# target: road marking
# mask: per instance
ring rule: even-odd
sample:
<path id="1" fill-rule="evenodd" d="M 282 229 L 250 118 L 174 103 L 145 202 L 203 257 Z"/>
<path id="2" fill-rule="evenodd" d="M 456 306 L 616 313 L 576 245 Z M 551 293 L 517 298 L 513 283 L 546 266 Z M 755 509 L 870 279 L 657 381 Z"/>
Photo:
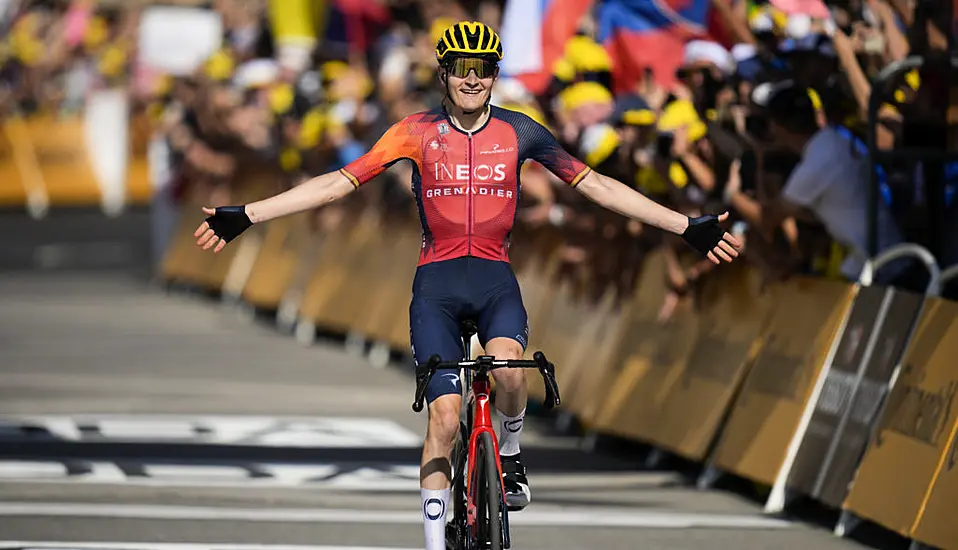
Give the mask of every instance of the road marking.
<path id="1" fill-rule="evenodd" d="M 341 546 L 280 545 L 254 544 L 184 543 L 155 543 L 133 542 L 83 542 L 23 541 L 0 541 L 0 549 L 8 549 L 29 550 L 33 549 L 66 550 L 417 550 L 410 548 Z"/>
<path id="2" fill-rule="evenodd" d="M 416 447 L 422 444 L 423 437 L 391 420 L 382 418 L 332 417 L 297 417 L 170 415 L 20 415 L 14 416 L 0 416 L 0 439 L 17 440 L 50 437 L 62 440 L 84 442 L 191 443 L 200 444 L 311 448 L 354 447 Z"/>
<path id="3" fill-rule="evenodd" d="M 422 515 L 418 507 L 407 511 L 389 510 L 311 508 L 262 509 L 242 508 L 120 504 L 6 502 L 0 504 L 0 516 L 84 517 L 165 520 L 274 522 L 281 523 L 304 523 L 321 522 L 343 524 L 422 524 Z M 754 515 L 736 515 L 654 512 L 588 507 L 564 507 L 553 511 L 543 510 L 529 510 L 510 515 L 510 525 L 537 527 L 573 527 L 577 526 L 675 529 L 700 528 L 772 529 L 792 527 L 791 522 Z"/>
<path id="4" fill-rule="evenodd" d="M 189 464 L 153 463 L 142 460 L 125 460 L 116 462 L 69 459 L 57 460 L 49 459 L 40 461 L 18 460 L 0 460 L 0 483 L 124 485 L 139 487 L 211 487 L 253 489 L 264 488 L 390 492 L 419 492 L 419 467 L 414 464 L 290 464 L 253 462 L 213 464 Z M 533 482 L 539 490 L 554 491 L 586 489 L 593 490 L 620 490 L 628 487 L 635 488 L 661 487 L 678 479 L 677 474 L 656 472 L 622 472 L 618 473 L 545 473 L 535 475 Z"/>
<path id="5" fill-rule="evenodd" d="M 361 491 L 419 492 L 419 466 L 414 464 L 322 464 L 314 465 L 259 463 L 225 464 L 174 464 L 132 460 L 115 462 L 74 460 L 64 461 L 32 461 L 10 460 L 0 462 L 0 481 L 35 483 L 119 484 L 136 486 L 265 488 L 272 487 L 316 489 L 321 488 Z"/>

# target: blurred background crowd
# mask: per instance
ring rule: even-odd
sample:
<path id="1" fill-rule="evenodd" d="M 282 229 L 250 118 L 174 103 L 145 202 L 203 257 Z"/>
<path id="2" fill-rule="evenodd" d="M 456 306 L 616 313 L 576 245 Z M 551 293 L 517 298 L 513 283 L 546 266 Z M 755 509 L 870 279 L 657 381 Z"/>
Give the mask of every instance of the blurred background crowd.
<path id="1" fill-rule="evenodd" d="M 746 243 L 745 256 L 770 282 L 798 273 L 856 280 L 864 259 L 900 242 L 916 242 L 932 250 L 942 268 L 958 263 L 958 166 L 946 156 L 958 146 L 951 65 L 956 21 L 951 1 L 919 0 L 233 0 L 152 2 L 128 0 L 0 0 L 0 117 L 61 116 L 82 111 L 91 91 L 122 88 L 129 92 L 134 132 L 148 151 L 155 199 L 170 234 L 182 205 L 237 203 L 236 182 L 255 168 L 277 191 L 340 167 L 363 154 L 390 125 L 408 114 L 438 106 L 443 96 L 436 77 L 435 45 L 443 29 L 459 20 L 480 20 L 501 32 L 505 53 L 492 103 L 526 113 L 548 127 L 570 151 L 591 166 L 687 214 L 731 212 L 730 229 Z M 512 257 L 518 263 L 544 242 L 562 261 L 558 276 L 575 281 L 583 296 L 598 298 L 611 284 L 623 298 L 631 293 L 645 253 L 656 248 L 666 251 L 668 296 L 659 313 L 664 320 L 712 268 L 677 241 L 593 206 L 536 164 L 523 166 L 523 194 Z M 414 218 L 409 167 L 400 162 L 362 192 L 316 213 L 317 228 L 365 211 Z M 887 281 L 921 290 L 922 269 L 887 269 Z M 883 69 L 910 56 L 924 57 L 922 67 L 879 79 Z M 868 148 L 904 152 L 878 165 Z M 156 5 L 179 5 L 176 15 L 149 13 Z M 936 158 L 909 157 L 908 151 L 941 152 Z"/>

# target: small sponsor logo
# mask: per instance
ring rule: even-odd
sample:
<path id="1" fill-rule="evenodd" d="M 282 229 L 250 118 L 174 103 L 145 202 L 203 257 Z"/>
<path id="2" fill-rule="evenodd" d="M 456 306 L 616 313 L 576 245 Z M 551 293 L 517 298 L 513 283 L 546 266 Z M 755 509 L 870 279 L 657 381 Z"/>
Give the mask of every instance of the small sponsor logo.
<path id="1" fill-rule="evenodd" d="M 445 505 L 444 501 L 438 498 L 429 498 L 424 502 L 423 507 L 424 516 L 431 521 L 439 520 L 445 512 Z"/>
<path id="2" fill-rule="evenodd" d="M 454 387 L 458 387 L 459 379 L 459 375 L 454 373 L 447 373 L 443 375 L 444 379 L 451 383 Z"/>
<path id="3" fill-rule="evenodd" d="M 507 153 L 515 151 L 515 147 L 501 148 L 498 143 L 494 143 L 491 150 L 484 151 L 480 151 L 479 155 L 489 155 L 494 154 Z"/>
<path id="4" fill-rule="evenodd" d="M 503 425 L 506 430 L 511 433 L 515 433 L 519 431 L 523 425 L 523 419 L 521 418 L 519 419 L 505 422 Z"/>
<path id="5" fill-rule="evenodd" d="M 440 123 L 438 126 L 438 131 L 440 135 L 444 135 L 449 134 L 450 130 L 449 126 L 445 123 Z"/>

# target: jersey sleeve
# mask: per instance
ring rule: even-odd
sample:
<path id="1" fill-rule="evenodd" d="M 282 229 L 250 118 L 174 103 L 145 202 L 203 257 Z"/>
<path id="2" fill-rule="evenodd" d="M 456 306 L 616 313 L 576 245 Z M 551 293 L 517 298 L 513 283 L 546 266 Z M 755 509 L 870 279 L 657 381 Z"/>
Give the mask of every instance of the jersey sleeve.
<path id="1" fill-rule="evenodd" d="M 415 132 L 416 126 L 410 119 L 406 118 L 390 127 L 368 152 L 348 164 L 340 170 L 357 188 L 375 177 L 400 160 L 408 159 L 418 164 L 421 153 L 421 137 L 420 133 Z"/>
<path id="2" fill-rule="evenodd" d="M 560 145 L 556 139 L 545 127 L 526 116 L 522 116 L 521 120 L 516 124 L 516 131 L 518 135 L 520 147 L 520 162 L 529 159 L 533 160 L 541 164 L 567 184 L 574 187 L 592 170 L 584 163 L 570 154 Z"/>

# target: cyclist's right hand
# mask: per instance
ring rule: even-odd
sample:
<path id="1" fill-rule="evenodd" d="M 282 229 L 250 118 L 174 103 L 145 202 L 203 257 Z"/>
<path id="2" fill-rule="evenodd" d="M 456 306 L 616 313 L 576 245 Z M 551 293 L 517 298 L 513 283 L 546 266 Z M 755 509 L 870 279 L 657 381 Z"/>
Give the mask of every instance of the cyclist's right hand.
<path id="1" fill-rule="evenodd" d="M 204 222 L 200 225 L 194 233 L 194 237 L 198 237 L 197 245 L 202 246 L 204 250 L 208 250 L 215 245 L 214 253 L 218 253 L 230 242 L 253 224 L 245 211 L 245 206 L 227 206 L 214 209 L 206 207 L 202 209 L 208 216 Z"/>

